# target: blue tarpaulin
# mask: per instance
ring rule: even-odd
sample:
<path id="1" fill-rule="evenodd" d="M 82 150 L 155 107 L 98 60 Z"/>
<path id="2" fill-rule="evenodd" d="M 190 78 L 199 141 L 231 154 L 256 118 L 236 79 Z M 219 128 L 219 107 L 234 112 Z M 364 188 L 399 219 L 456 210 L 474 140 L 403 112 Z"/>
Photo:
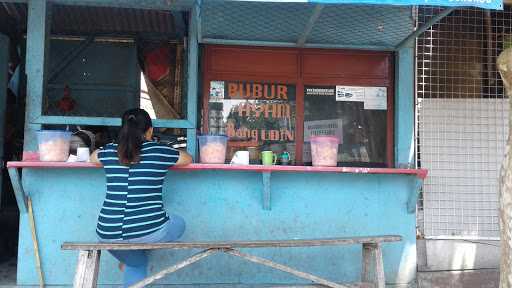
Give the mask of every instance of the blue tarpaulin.
<path id="1" fill-rule="evenodd" d="M 503 0 L 253 0 L 251 1 L 274 2 L 308 2 L 315 3 L 338 4 L 367 4 L 390 5 L 417 5 L 438 6 L 461 7 L 459 6 L 474 7 L 478 7 L 488 9 L 503 10 Z"/>

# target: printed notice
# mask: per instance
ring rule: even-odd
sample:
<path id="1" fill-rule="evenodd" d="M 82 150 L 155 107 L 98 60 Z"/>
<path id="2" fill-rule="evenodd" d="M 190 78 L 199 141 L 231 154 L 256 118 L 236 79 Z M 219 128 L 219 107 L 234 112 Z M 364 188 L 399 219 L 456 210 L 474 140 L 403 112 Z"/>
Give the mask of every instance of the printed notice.
<path id="1" fill-rule="evenodd" d="M 304 121 L 304 141 L 309 142 L 311 136 L 334 136 L 340 140 L 340 143 L 343 143 L 343 124 L 342 119 L 329 119 L 331 120 L 326 120 Z"/>
<path id="2" fill-rule="evenodd" d="M 365 91 L 365 87 L 347 86 L 336 86 L 336 101 L 341 101 L 360 102 L 364 102 Z"/>
<path id="3" fill-rule="evenodd" d="M 364 99 L 364 109 L 367 110 L 387 110 L 387 91 L 386 87 L 367 87 L 365 88 Z"/>
<path id="4" fill-rule="evenodd" d="M 224 89 L 225 85 L 224 81 L 211 81 L 210 84 L 210 102 L 221 102 L 224 97 Z"/>

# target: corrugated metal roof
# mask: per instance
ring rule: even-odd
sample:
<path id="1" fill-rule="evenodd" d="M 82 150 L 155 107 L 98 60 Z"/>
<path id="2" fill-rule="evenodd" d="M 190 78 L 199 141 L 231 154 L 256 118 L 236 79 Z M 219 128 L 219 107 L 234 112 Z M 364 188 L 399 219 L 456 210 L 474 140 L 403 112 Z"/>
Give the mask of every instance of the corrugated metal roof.
<path id="1" fill-rule="evenodd" d="M 154 34 L 172 36 L 176 35 L 174 19 L 171 11 L 122 8 L 96 7 L 90 6 L 70 6 L 56 5 L 54 8 L 52 22 L 52 34 L 63 35 L 71 35 L 75 34 L 82 35 L 103 35 L 108 34 L 127 35 Z"/>
<path id="2" fill-rule="evenodd" d="M 176 31 L 173 12 L 166 10 L 157 10 L 103 7 L 87 6 L 55 5 L 52 12 L 52 34 L 57 35 L 108 35 L 131 36 L 157 35 L 171 37 L 176 35 Z M 17 25 L 20 31 L 26 31 L 27 21 L 27 5 L 20 3 L 12 3 L 0 2 L 0 31 L 9 29 L 11 25 Z"/>

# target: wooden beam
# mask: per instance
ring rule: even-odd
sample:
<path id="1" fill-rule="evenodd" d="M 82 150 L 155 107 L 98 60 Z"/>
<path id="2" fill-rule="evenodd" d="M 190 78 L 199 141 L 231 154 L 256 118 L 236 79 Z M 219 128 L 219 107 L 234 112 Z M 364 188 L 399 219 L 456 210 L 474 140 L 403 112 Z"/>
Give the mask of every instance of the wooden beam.
<path id="1" fill-rule="evenodd" d="M 318 4 L 320 5 L 316 5 L 306 25 L 302 35 L 299 38 L 297 42 L 297 46 L 299 47 L 303 47 L 307 40 L 317 20 L 320 16 L 323 9 L 324 9 L 324 5 Z"/>
<path id="2" fill-rule="evenodd" d="M 374 244 L 384 242 L 394 242 L 401 241 L 402 237 L 397 235 L 383 235 L 381 236 L 356 237 L 338 238 L 308 239 L 278 240 L 239 241 L 200 242 L 180 242 L 135 244 L 119 243 L 75 243 L 67 242 L 62 245 L 62 250 L 128 250 L 139 249 L 143 250 L 164 249 L 214 249 L 249 248 L 290 247 L 306 247 L 329 246 L 349 245 L 360 244 Z"/>
<path id="3" fill-rule="evenodd" d="M 160 279 L 166 275 L 177 271 L 204 258 L 205 258 L 219 252 L 219 249 L 210 249 L 203 251 L 192 256 L 172 266 L 160 271 L 153 275 L 142 280 L 134 285 L 130 286 L 130 288 L 142 288 L 151 283 L 159 279 Z"/>
<path id="4" fill-rule="evenodd" d="M 225 253 L 242 258 L 251 262 L 276 269 L 293 275 L 298 277 L 304 279 L 329 287 L 334 288 L 349 288 L 347 286 L 323 279 L 323 278 L 304 272 L 294 269 L 288 266 L 284 265 L 259 257 L 245 253 L 235 250 L 229 249 L 224 251 Z"/>

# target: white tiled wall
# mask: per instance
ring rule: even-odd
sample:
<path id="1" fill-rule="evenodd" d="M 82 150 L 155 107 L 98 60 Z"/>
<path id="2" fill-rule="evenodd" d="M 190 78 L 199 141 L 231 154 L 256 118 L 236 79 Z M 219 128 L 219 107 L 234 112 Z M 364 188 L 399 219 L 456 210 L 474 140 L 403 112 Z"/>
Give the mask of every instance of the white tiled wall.
<path id="1" fill-rule="evenodd" d="M 427 238 L 444 237 L 479 238 L 484 239 L 499 237 L 498 216 L 498 179 L 501 162 L 503 158 L 508 128 L 508 99 L 460 99 L 419 99 L 418 108 L 418 157 L 421 167 L 429 169 L 429 174 L 423 186 L 423 225 L 424 233 Z"/>

